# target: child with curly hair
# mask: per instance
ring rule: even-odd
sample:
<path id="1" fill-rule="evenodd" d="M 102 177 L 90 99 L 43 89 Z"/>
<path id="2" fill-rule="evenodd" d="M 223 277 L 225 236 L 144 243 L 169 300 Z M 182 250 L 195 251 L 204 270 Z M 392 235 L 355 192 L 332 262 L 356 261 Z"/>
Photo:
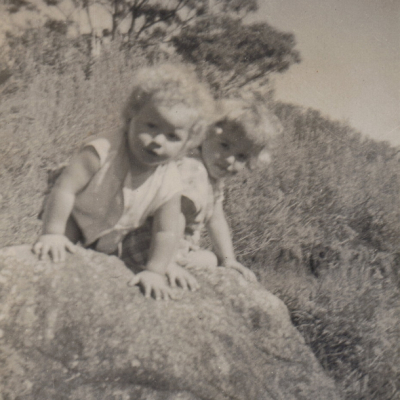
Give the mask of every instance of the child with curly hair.
<path id="1" fill-rule="evenodd" d="M 41 259 L 49 254 L 55 262 L 65 260 L 66 251 L 74 252 L 74 244 L 80 242 L 86 247 L 108 254 L 119 253 L 120 244 L 128 233 L 142 226 L 150 215 L 153 219 L 152 237 L 148 259 L 143 271 L 132 279 L 131 284 L 141 284 L 146 298 L 152 295 L 157 299 L 167 299 L 173 295 L 165 280 L 166 268 L 175 255 L 179 234 L 180 201 L 182 188 L 180 175 L 175 161 L 203 140 L 213 107 L 213 100 L 206 87 L 199 83 L 193 72 L 182 65 L 165 64 L 160 66 L 143 68 L 137 72 L 134 87 L 123 113 L 123 128 L 116 133 L 88 140 L 60 175 L 46 201 L 43 216 L 43 232 L 32 249 Z"/>
<path id="2" fill-rule="evenodd" d="M 281 129 L 280 123 L 275 115 L 265 107 L 263 103 L 253 97 L 247 100 L 238 97 L 233 99 L 226 99 L 221 102 L 220 118 L 209 129 L 206 139 L 189 157 L 184 157 L 179 164 L 183 186 L 181 209 L 181 224 L 183 233 L 177 258 L 167 267 L 167 275 L 173 287 L 177 283 L 185 289 L 196 289 L 198 284 L 194 277 L 180 266 L 188 266 L 215 267 L 219 265 L 236 270 L 240 273 L 249 281 L 256 281 L 254 273 L 236 260 L 229 228 L 223 209 L 223 194 L 224 180 L 229 176 L 239 173 L 247 167 L 253 169 L 260 160 L 266 161 L 269 157 L 269 148 L 273 138 Z M 201 232 L 206 226 L 215 253 L 199 248 Z M 139 252 L 135 249 L 135 241 L 128 238 L 125 246 L 127 254 L 134 254 Z"/>

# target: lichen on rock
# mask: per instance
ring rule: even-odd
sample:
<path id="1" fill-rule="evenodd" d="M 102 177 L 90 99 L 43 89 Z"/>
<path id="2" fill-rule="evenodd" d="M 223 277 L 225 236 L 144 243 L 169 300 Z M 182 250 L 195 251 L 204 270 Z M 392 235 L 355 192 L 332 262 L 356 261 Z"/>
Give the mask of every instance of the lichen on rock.
<path id="1" fill-rule="evenodd" d="M 56 264 L 49 261 L 38 261 L 27 246 L 0 249 L 0 383 L 3 400 L 257 400 L 333 400 L 340 399 L 333 383 L 325 374 L 301 336 L 291 323 L 286 305 L 257 283 L 248 283 L 235 271 L 223 268 L 191 270 L 202 286 L 198 292 L 182 292 L 179 300 L 166 302 L 144 298 L 138 287 L 130 288 L 127 284 L 132 274 L 119 259 L 80 248 L 63 263 Z"/>

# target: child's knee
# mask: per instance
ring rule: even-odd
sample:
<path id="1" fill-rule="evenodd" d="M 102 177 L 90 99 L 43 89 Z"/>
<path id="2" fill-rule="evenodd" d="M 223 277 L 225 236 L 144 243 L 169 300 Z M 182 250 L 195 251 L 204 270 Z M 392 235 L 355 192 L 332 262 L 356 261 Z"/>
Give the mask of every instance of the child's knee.
<path id="1" fill-rule="evenodd" d="M 194 251 L 189 253 L 187 258 L 188 262 L 188 266 L 194 266 L 202 268 L 216 268 L 218 265 L 218 261 L 216 255 L 210 251 L 206 250 L 197 250 L 199 251 Z"/>

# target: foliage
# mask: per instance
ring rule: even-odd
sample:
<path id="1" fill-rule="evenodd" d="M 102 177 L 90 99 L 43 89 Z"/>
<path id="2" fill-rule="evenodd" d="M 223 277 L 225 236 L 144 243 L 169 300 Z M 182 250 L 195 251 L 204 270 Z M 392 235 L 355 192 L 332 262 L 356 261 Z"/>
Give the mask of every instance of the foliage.
<path id="1" fill-rule="evenodd" d="M 172 40 L 178 54 L 182 55 L 183 59 L 196 65 L 200 73 L 203 73 L 215 89 L 226 91 L 240 88 L 255 81 L 260 85 L 268 82 L 269 73 L 286 71 L 292 64 L 300 61 L 299 53 L 294 49 L 295 43 L 293 34 L 279 32 L 266 23 L 245 24 L 239 19 L 233 19 L 229 17 L 216 15 L 208 18 L 200 19 L 195 23 L 186 27 L 176 36 Z"/>
<path id="2" fill-rule="evenodd" d="M 90 79 L 94 65 L 99 65 L 113 53 L 118 60 L 125 59 L 125 65 L 121 65 L 122 70 L 130 63 L 130 59 L 140 57 L 153 61 L 160 57 L 165 59 L 168 55 L 155 52 L 145 52 L 139 45 L 126 47 L 120 41 L 115 40 L 114 46 L 104 46 L 103 55 L 99 59 L 92 57 L 92 49 L 93 41 L 89 34 L 73 39 L 65 37 L 65 24 L 58 21 L 48 21 L 43 28 L 30 28 L 25 30 L 22 35 L 7 34 L 8 48 L 6 52 L 9 62 L 4 71 L 9 71 L 7 78 L 13 77 L 3 89 L 3 94 L 25 87 L 33 81 L 35 77 L 43 71 L 64 75 L 75 74 L 78 69 L 84 73 L 85 79 Z"/>
<path id="3" fill-rule="evenodd" d="M 140 41 L 150 41 L 155 37 L 168 37 L 171 33 L 188 24 L 193 20 L 204 15 L 211 15 L 215 13 L 232 14 L 241 17 L 257 10 L 257 0 L 215 0 L 211 2 L 206 0 L 106 0 L 72 0 L 74 11 L 78 10 L 86 12 L 90 25 L 94 16 L 92 10 L 93 6 L 98 6 L 108 13 L 112 21 L 111 31 L 102 33 L 110 34 L 114 40 L 118 32 L 127 36 L 128 40 L 136 43 Z M 16 13 L 24 9 L 40 12 L 33 1 L 27 0 L 7 0 L 6 5 L 9 13 Z M 46 5 L 58 9 L 64 17 L 64 23 L 71 24 L 80 24 L 73 17 L 73 12 L 65 12 L 62 7 L 62 0 L 43 0 Z M 126 25 L 122 29 L 121 25 Z"/>
<path id="4" fill-rule="evenodd" d="M 78 38 L 73 40 L 66 37 L 65 32 L 66 26 L 62 22 L 56 21 L 48 21 L 42 29 L 30 28 L 25 30 L 21 35 L 17 35 L 10 33 L 7 34 L 9 64 L 14 76 L 14 81 L 25 84 L 30 83 L 34 77 L 44 69 L 50 68 L 58 74 L 62 74 L 71 69 L 75 69 L 77 64 L 84 70 L 91 61 L 90 52 L 90 41 L 85 37 Z"/>
<path id="5" fill-rule="evenodd" d="M 46 20 L 43 29 L 29 29 L 19 38 L 9 34 L 10 58 L 14 62 L 17 50 L 22 54 L 27 50 L 35 54 L 35 64 L 65 64 L 66 53 L 70 59 L 73 52 L 76 61 L 89 70 L 95 53 L 94 49 L 102 40 L 109 41 L 109 46 L 123 48 L 128 51 L 139 46 L 151 54 L 158 53 L 161 47 L 174 51 L 185 60 L 196 65 L 199 74 L 210 83 L 218 95 L 250 84 L 267 85 L 270 73 L 281 73 L 287 70 L 292 64 L 300 62 L 299 52 L 295 48 L 295 35 L 278 31 L 267 23 L 245 24 L 243 17 L 257 10 L 257 0 L 215 0 L 211 2 L 207 0 L 194 1 L 190 0 L 162 1 L 140 0 L 73 0 L 74 7 L 85 12 L 91 27 L 91 34 L 85 35 L 72 39 L 67 35 L 71 27 L 76 23 L 69 14 L 65 14 L 65 20 Z M 100 4 L 108 13 L 112 21 L 111 31 L 104 27 L 101 32 L 95 27 L 92 7 Z M 49 6 L 60 8 L 60 0 L 46 0 Z M 22 7 L 26 4 L 13 0 L 10 4 L 14 7 Z M 121 24 L 125 24 L 125 31 L 118 30 Z"/>

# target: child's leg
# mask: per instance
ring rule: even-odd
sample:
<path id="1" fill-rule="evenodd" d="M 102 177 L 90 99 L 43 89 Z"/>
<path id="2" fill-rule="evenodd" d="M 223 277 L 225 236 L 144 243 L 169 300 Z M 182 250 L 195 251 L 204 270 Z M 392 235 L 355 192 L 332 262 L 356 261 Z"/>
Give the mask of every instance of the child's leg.
<path id="1" fill-rule="evenodd" d="M 215 254 L 210 251 L 198 249 L 199 250 L 193 250 L 193 244 L 191 244 L 190 240 L 183 239 L 181 242 L 181 247 L 178 252 L 178 264 L 184 265 L 189 267 L 193 266 L 201 268 L 216 268 L 218 265 L 218 260 Z M 183 238 L 184 236 L 186 222 L 184 214 L 181 213 L 179 222 L 180 226 L 181 237 Z M 195 247 L 199 248 L 197 245 Z"/>
<path id="2" fill-rule="evenodd" d="M 187 258 L 187 265 L 188 267 L 192 266 L 202 268 L 216 268 L 218 265 L 218 261 L 216 255 L 212 252 L 208 250 L 195 250 L 197 251 L 192 251 L 188 253 Z"/>
<path id="3" fill-rule="evenodd" d="M 129 268 L 135 273 L 138 273 L 142 271 L 147 262 L 151 242 L 152 232 L 152 220 L 148 219 L 145 224 L 141 227 L 129 233 L 124 240 L 122 244 L 122 251 L 121 258 L 127 266 Z"/>

